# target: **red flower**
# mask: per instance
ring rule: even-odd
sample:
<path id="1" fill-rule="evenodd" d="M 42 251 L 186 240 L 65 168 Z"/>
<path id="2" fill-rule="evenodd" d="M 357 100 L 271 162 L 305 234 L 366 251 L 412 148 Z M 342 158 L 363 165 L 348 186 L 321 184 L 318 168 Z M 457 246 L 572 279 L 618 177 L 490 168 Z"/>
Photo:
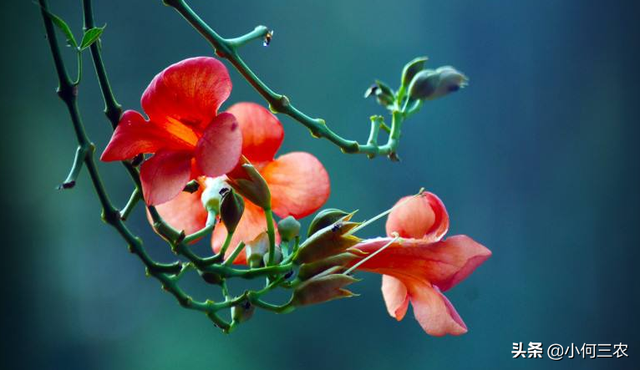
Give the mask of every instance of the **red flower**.
<path id="1" fill-rule="evenodd" d="M 256 167 L 268 184 L 271 194 L 273 212 L 281 217 L 293 216 L 298 219 L 317 211 L 326 201 L 330 193 L 329 177 L 324 167 L 317 158 L 307 152 L 293 152 L 274 158 L 284 139 L 284 131 L 282 125 L 274 115 L 262 106 L 252 103 L 238 103 L 229 108 L 227 112 L 233 114 L 240 126 L 243 137 L 242 154 Z M 186 233 L 192 233 L 204 227 L 207 214 L 200 201 L 204 181 L 200 181 L 201 189 L 193 194 L 183 193 L 172 201 L 158 207 L 160 214 L 177 229 L 184 229 Z M 266 229 L 265 215 L 262 209 L 245 199 L 245 210 L 234 234 L 227 254 L 230 254 L 240 241 L 249 242 Z M 222 223 L 215 228 L 212 239 L 213 250 L 218 252 L 228 233 Z M 235 262 L 245 264 L 245 257 L 242 253 Z"/>
<path id="2" fill-rule="evenodd" d="M 448 299 L 442 294 L 463 280 L 491 255 L 490 251 L 463 234 L 441 240 L 448 230 L 449 218 L 443 203 L 434 194 L 424 193 L 413 199 L 403 198 L 398 203 L 407 201 L 390 212 L 386 226 L 387 234 L 397 233 L 401 238 L 358 267 L 359 270 L 383 274 L 382 290 L 388 313 L 399 321 L 405 316 L 410 301 L 412 303 L 415 317 L 424 330 L 430 335 L 441 336 L 448 334 L 459 335 L 467 332 L 466 326 Z M 370 254 L 380 249 L 392 241 L 393 237 L 366 240 L 354 247 L 359 250 Z"/>
<path id="3" fill-rule="evenodd" d="M 148 116 L 148 121 L 138 112 L 130 110 L 124 113 L 109 143 L 101 157 L 102 161 L 119 161 L 129 159 L 143 153 L 155 154 L 142 164 L 140 174 L 145 202 L 150 205 L 160 204 L 175 198 L 189 181 L 199 176 L 220 176 L 233 169 L 239 161 L 242 144 L 242 136 L 235 118 L 229 113 L 217 114 L 218 109 L 231 93 L 231 82 L 227 70 L 221 62 L 211 57 L 199 57 L 184 60 L 170 66 L 154 77 L 142 96 L 141 103 L 143 110 Z"/>

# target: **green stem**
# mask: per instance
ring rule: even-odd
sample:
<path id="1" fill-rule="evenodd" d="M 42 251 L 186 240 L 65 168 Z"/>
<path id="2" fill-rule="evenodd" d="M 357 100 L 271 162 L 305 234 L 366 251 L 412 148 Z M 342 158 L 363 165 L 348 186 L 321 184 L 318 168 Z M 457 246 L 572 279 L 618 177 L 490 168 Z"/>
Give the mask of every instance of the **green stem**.
<path id="1" fill-rule="evenodd" d="M 235 260 L 240 253 L 242 252 L 245 247 L 246 246 L 244 242 L 240 242 L 236 248 L 229 257 L 229 258 L 224 261 L 223 266 L 227 266 L 232 265 Z"/>
<path id="2" fill-rule="evenodd" d="M 226 40 L 227 42 L 235 48 L 241 47 L 247 44 L 252 41 L 260 39 L 265 39 L 270 32 L 268 28 L 262 25 L 259 25 L 252 31 L 242 36 L 235 38 Z"/>
<path id="3" fill-rule="evenodd" d="M 142 194 L 140 188 L 136 187 L 133 191 L 130 197 L 130 198 L 125 206 L 120 212 L 120 217 L 123 221 L 127 221 L 126 220 L 139 201 L 141 200 L 142 196 Z"/>
<path id="4" fill-rule="evenodd" d="M 111 87 L 100 51 L 101 47 L 100 42 L 95 42 L 90 47 L 90 49 L 94 65 L 101 89 L 105 104 L 104 112 L 110 121 L 113 128 L 117 126 L 123 110 L 121 106 L 116 100 Z M 84 31 L 86 31 L 95 27 L 91 0 L 83 0 Z"/>
<path id="5" fill-rule="evenodd" d="M 215 229 L 215 222 L 214 222 L 200 230 L 193 233 L 194 234 L 187 235 L 184 239 L 184 244 L 188 244 L 209 234 Z"/>
<path id="6" fill-rule="evenodd" d="M 269 240 L 269 258 L 268 256 L 267 266 L 273 266 L 275 259 L 275 233 L 274 224 L 273 213 L 271 209 L 264 209 L 265 213 L 265 218 L 267 225 L 267 232 Z"/>
<path id="7" fill-rule="evenodd" d="M 74 187 L 76 183 L 77 178 L 81 170 L 88 153 L 89 147 L 85 145 L 79 145 L 77 148 L 72 166 L 69 173 L 67 177 L 64 181 L 58 188 L 61 189 L 69 189 Z"/>
<path id="8" fill-rule="evenodd" d="M 60 51 L 52 22 L 48 16 L 48 5 L 46 0 L 39 0 L 42 10 L 42 14 L 46 32 L 59 80 L 58 94 L 67 106 L 79 146 L 85 149 L 87 153 L 84 157 L 84 163 L 89 173 L 90 177 L 103 209 L 102 216 L 105 222 L 114 227 L 128 244 L 130 251 L 138 256 L 145 265 L 149 274 L 157 279 L 163 284 L 163 288 L 175 296 L 180 304 L 189 308 L 208 312 L 215 308 L 212 301 L 202 302 L 195 301 L 178 286 L 176 276 L 183 272 L 184 266 L 179 262 L 168 264 L 163 264 L 153 261 L 144 248 L 141 240 L 130 231 L 120 217 L 119 213 L 110 200 L 97 169 L 94 158 L 95 147 L 89 140 L 84 128 L 77 103 L 77 86 L 73 85 L 66 70 Z M 220 321 L 220 326 L 224 329 L 228 329 L 228 325 Z"/>
<path id="9" fill-rule="evenodd" d="M 223 258 L 225 258 L 224 257 L 233 237 L 233 233 L 232 232 L 228 232 L 226 236 L 225 240 L 218 254 Z"/>
<path id="10" fill-rule="evenodd" d="M 293 268 L 293 264 L 291 263 L 284 264 L 264 267 L 247 269 L 238 269 L 224 265 L 215 264 L 207 266 L 203 266 L 199 267 L 200 271 L 214 273 L 227 278 L 237 277 L 245 279 L 252 279 L 261 276 L 283 274 L 290 272 Z"/>
<path id="11" fill-rule="evenodd" d="M 172 7 L 195 29 L 204 37 L 215 50 L 217 55 L 228 60 L 238 71 L 269 104 L 271 109 L 275 112 L 290 116 L 308 128 L 313 136 L 319 138 L 325 138 L 337 146 L 345 153 L 362 153 L 372 158 L 378 155 L 388 155 L 393 159 L 397 150 L 400 128 L 400 124 L 392 125 L 390 137 L 386 145 L 370 144 L 362 145 L 356 141 L 344 139 L 329 128 L 324 120 L 319 118 L 312 118 L 294 107 L 286 96 L 275 92 L 268 86 L 253 72 L 239 55 L 237 40 L 244 38 L 230 39 L 225 39 L 218 34 L 189 7 L 184 0 L 164 0 L 165 4 Z M 255 30 L 247 35 L 254 35 Z"/>

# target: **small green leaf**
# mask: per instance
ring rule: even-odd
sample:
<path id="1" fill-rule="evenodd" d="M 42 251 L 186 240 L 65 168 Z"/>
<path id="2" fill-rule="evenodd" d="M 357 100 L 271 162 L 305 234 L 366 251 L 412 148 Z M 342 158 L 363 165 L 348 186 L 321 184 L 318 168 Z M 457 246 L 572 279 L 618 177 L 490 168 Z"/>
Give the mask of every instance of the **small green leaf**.
<path id="1" fill-rule="evenodd" d="M 54 14 L 43 8 L 44 13 L 49 17 L 55 26 L 61 30 L 64 34 L 66 38 L 67 44 L 75 48 L 78 47 L 77 43 L 70 28 L 64 20 Z"/>
<path id="2" fill-rule="evenodd" d="M 104 27 L 95 27 L 88 30 L 84 33 L 79 49 L 81 51 L 89 47 L 95 42 L 97 41 L 103 32 L 106 26 L 102 26 Z"/>

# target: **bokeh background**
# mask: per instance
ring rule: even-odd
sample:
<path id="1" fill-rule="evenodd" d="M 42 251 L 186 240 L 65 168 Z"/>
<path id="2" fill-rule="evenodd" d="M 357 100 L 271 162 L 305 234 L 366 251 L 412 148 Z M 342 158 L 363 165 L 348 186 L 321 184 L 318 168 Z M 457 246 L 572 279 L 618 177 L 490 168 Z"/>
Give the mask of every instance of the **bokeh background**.
<path id="1" fill-rule="evenodd" d="M 222 335 L 203 315 L 184 310 L 154 280 L 145 277 L 141 263 L 129 253 L 116 233 L 100 221 L 97 200 L 85 174 L 73 191 L 54 190 L 67 173 L 74 151 L 74 141 L 66 110 L 54 93 L 56 79 L 37 6 L 28 1 L 0 3 L 2 144 L 1 219 L 3 244 L 1 298 L 2 367 L 6 369 L 368 369 L 629 369 L 638 367 L 638 226 L 640 205 L 638 167 L 638 10 L 633 1 L 417 1 L 250 1 L 192 1 L 194 8 L 224 36 L 236 36 L 264 23 L 275 30 L 274 42 L 267 49 L 256 43 L 241 50 L 247 61 L 275 90 L 286 92 L 298 106 L 313 116 L 320 116 L 345 137 L 366 140 L 369 116 L 383 110 L 361 94 L 376 77 L 396 86 L 403 64 L 417 55 L 429 55 L 431 68 L 451 63 L 471 77 L 470 86 L 462 92 L 430 103 L 406 124 L 400 148 L 401 163 L 345 155 L 325 140 L 314 140 L 302 126 L 283 116 L 287 137 L 280 152 L 306 150 L 321 158 L 332 178 L 332 195 L 326 206 L 360 210 L 361 217 L 370 217 L 423 186 L 442 197 L 452 218 L 451 234 L 468 234 L 491 249 L 494 256 L 448 295 L 470 328 L 468 335 L 433 339 L 422 332 L 410 313 L 400 324 L 387 315 L 379 290 L 380 276 L 368 276 L 353 289 L 363 296 L 304 309 L 285 316 L 261 312 L 231 336 Z M 154 75 L 169 64 L 195 55 L 211 55 L 211 49 L 177 14 L 157 1 L 95 1 L 96 23 L 108 25 L 102 39 L 104 56 L 117 98 L 127 108 L 138 109 L 141 93 Z M 512 342 L 557 343 L 628 343 L 628 359 L 512 360 Z M 87 52 L 80 101 L 87 129 L 101 151 L 111 134 Z M 100 164 L 113 198 L 123 204 L 130 193 L 129 181 L 120 165 Z M 156 258 L 168 256 L 164 245 L 151 233 L 139 208 L 131 222 Z M 70 23 L 78 36 L 81 31 L 80 1 L 51 1 L 52 10 Z M 234 89 L 229 102 L 262 99 L 232 70 Z M 370 237 L 384 232 L 382 221 L 366 231 Z M 212 293 L 192 280 L 197 297 Z"/>

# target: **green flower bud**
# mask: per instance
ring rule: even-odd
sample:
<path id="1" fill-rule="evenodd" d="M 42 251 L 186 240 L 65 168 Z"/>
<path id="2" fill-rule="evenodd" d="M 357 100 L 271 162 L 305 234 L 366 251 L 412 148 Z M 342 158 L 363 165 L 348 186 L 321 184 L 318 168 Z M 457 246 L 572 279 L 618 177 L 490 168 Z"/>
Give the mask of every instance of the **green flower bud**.
<path id="1" fill-rule="evenodd" d="M 324 273 L 315 276 L 301 284 L 294 290 L 292 301 L 293 306 L 301 306 L 322 303 L 336 299 L 354 296 L 352 292 L 342 288 L 359 280 L 347 275 L 331 273 Z"/>
<path id="2" fill-rule="evenodd" d="M 425 70 L 421 71 L 415 75 L 409 87 L 409 94 L 412 99 L 429 100 L 435 99 L 456 91 L 466 86 L 468 79 L 464 74 L 449 66 L 445 66 L 434 70 Z"/>
<path id="3" fill-rule="evenodd" d="M 250 302 L 246 300 L 236 305 L 231 307 L 231 316 L 233 321 L 240 323 L 247 321 L 252 317 L 255 311 L 255 306 L 250 303 Z"/>
<path id="4" fill-rule="evenodd" d="M 292 240 L 299 235 L 300 229 L 300 224 L 293 216 L 289 216 L 279 221 L 277 225 L 279 234 L 283 241 L 288 241 Z"/>
<path id="5" fill-rule="evenodd" d="M 428 59 L 425 55 L 422 57 L 418 57 L 414 59 L 405 65 L 402 72 L 401 83 L 402 86 L 408 86 L 416 74 L 424 69 L 425 64 Z"/>
<path id="6" fill-rule="evenodd" d="M 282 252 L 280 246 L 276 245 L 275 247 L 274 256 L 274 264 L 279 264 L 282 260 Z M 264 254 L 263 259 L 263 264 L 265 267 L 268 263 L 270 254 L 268 251 Z"/>
<path id="7" fill-rule="evenodd" d="M 215 273 L 205 272 L 198 271 L 199 275 L 201 276 L 203 280 L 209 284 L 218 285 L 220 285 L 224 279 L 219 275 Z"/>
<path id="8" fill-rule="evenodd" d="M 344 270 L 346 265 L 356 259 L 361 258 L 351 253 L 342 253 L 315 262 L 302 264 L 297 275 L 298 279 L 302 280 L 306 280 L 311 277 L 321 273 L 331 268 L 340 267 L 336 272 L 343 272 L 340 270 Z"/>
<path id="9" fill-rule="evenodd" d="M 351 215 L 347 215 L 336 222 L 316 232 L 301 244 L 297 253 L 295 261 L 298 263 L 308 263 L 324 259 L 328 257 L 343 253 L 348 249 L 360 242 L 360 239 L 347 233 L 359 225 L 361 223 L 349 222 Z"/>
<path id="10" fill-rule="evenodd" d="M 332 224 L 350 214 L 338 209 L 332 208 L 328 208 L 330 209 L 325 209 L 316 214 L 314 218 L 311 222 L 308 230 L 307 237 L 308 237 L 320 230 Z"/>
<path id="11" fill-rule="evenodd" d="M 228 174 L 230 185 L 240 194 L 248 199 L 253 203 L 264 209 L 267 209 L 271 207 L 271 195 L 267 183 L 257 169 L 243 156 L 241 159 L 241 165 Z"/>
<path id="12" fill-rule="evenodd" d="M 263 258 L 267 253 L 269 249 L 269 240 L 268 236 L 266 232 L 262 232 L 253 240 L 247 243 L 245 249 L 246 257 L 248 265 L 253 268 L 260 267 L 263 262 Z"/>
<path id="13" fill-rule="evenodd" d="M 231 233 L 235 232 L 237 226 L 241 218 L 244 211 L 244 201 L 242 197 L 237 194 L 233 190 L 229 190 L 225 195 L 222 200 L 221 206 L 220 213 L 221 218 L 228 232 Z"/>

